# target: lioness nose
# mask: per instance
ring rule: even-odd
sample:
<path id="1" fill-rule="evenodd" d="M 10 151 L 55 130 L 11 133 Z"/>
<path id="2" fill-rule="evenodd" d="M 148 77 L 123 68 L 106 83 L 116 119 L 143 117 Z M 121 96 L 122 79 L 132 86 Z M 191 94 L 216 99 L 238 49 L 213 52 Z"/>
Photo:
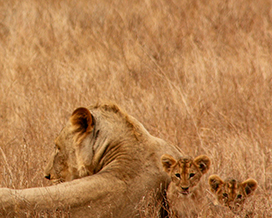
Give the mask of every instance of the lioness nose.
<path id="1" fill-rule="evenodd" d="M 45 178 L 49 180 L 50 180 L 50 176 L 51 178 L 50 174 L 46 174 L 48 175 L 45 175 Z"/>

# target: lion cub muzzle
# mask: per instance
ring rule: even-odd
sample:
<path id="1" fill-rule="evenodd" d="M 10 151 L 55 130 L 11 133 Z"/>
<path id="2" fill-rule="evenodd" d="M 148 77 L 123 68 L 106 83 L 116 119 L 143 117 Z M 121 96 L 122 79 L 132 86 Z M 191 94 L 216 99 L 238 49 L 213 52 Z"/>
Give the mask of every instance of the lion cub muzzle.
<path id="1" fill-rule="evenodd" d="M 180 194 L 187 195 L 191 192 L 189 192 L 189 187 L 180 187 L 182 188 L 181 192 L 182 193 Z"/>

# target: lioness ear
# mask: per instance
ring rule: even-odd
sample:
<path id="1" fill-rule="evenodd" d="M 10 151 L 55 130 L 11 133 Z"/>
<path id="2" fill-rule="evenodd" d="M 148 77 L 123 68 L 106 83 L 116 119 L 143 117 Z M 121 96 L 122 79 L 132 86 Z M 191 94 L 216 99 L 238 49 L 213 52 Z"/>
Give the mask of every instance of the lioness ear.
<path id="1" fill-rule="evenodd" d="M 242 182 L 242 186 L 247 196 L 251 195 L 257 188 L 258 184 L 257 181 L 256 181 L 253 179 L 247 179 L 246 181 Z"/>
<path id="2" fill-rule="evenodd" d="M 163 156 L 162 154 L 161 160 L 162 166 L 163 164 L 164 171 L 168 173 L 170 172 L 170 168 L 175 164 L 177 163 L 177 162 L 174 157 L 170 156 L 172 155 L 165 154 Z"/>
<path id="3" fill-rule="evenodd" d="M 209 181 L 209 185 L 212 192 L 217 193 L 221 188 L 224 183 L 224 182 L 219 176 L 215 175 L 211 175 L 208 180 Z"/>
<path id="4" fill-rule="evenodd" d="M 199 168 L 202 173 L 203 174 L 204 174 L 209 170 L 211 163 L 211 162 L 210 158 L 205 155 L 201 155 L 199 156 L 194 159 L 194 163 L 196 163 L 196 164 Z"/>
<path id="5" fill-rule="evenodd" d="M 94 121 L 93 117 L 88 109 L 82 107 L 75 110 L 70 118 L 70 121 L 72 125 L 72 130 L 75 134 L 75 141 L 77 141 L 78 142 L 83 140 L 85 136 L 93 130 L 94 122 Z"/>

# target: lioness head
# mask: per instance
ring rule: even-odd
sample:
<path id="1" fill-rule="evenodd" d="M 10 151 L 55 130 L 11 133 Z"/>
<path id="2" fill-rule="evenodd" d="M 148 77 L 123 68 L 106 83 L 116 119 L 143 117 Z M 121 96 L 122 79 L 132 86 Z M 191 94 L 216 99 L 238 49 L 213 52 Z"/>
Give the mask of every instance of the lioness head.
<path id="1" fill-rule="evenodd" d="M 222 180 L 219 176 L 215 175 L 211 175 L 209 178 L 209 183 L 211 190 L 215 195 L 219 203 L 224 206 L 228 207 L 235 213 L 236 213 L 242 210 L 246 198 L 253 194 L 257 187 L 257 182 L 253 179 L 248 179 L 243 182 L 240 182 L 235 179 L 231 178 L 225 179 L 227 180 Z"/>
<path id="2" fill-rule="evenodd" d="M 91 139 L 88 137 L 92 132 L 94 125 L 94 121 L 92 115 L 88 109 L 84 108 L 78 108 L 72 114 L 69 121 L 59 135 L 55 140 L 55 148 L 50 160 L 45 169 L 45 178 L 52 180 L 53 183 L 57 183 L 71 180 L 91 174 L 90 170 L 86 166 L 91 165 L 88 162 L 92 154 L 90 149 L 86 148 Z M 85 156 L 82 154 L 84 152 Z"/>
<path id="3" fill-rule="evenodd" d="M 165 172 L 167 172 L 171 178 L 171 182 L 170 184 L 173 189 L 174 186 L 174 192 L 176 192 L 185 196 L 189 194 L 193 191 L 194 187 L 198 184 L 202 176 L 203 175 L 209 170 L 211 162 L 209 158 L 210 157 L 204 156 L 206 155 L 201 155 L 193 159 L 189 157 L 184 157 L 178 160 L 167 154 L 165 154 L 161 157 L 161 161 Z"/>

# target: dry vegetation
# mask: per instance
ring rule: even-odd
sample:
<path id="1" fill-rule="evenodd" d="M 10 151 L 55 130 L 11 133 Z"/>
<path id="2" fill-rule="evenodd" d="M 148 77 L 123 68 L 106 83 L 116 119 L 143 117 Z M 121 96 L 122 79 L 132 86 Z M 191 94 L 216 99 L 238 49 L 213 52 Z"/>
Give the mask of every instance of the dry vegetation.
<path id="1" fill-rule="evenodd" d="M 250 199 L 247 209 L 253 210 L 261 217 L 272 217 L 272 31 L 272 0 L 249 1 L 225 0 L 187 0 L 127 1 L 115 0 L 111 1 L 103 0 L 54 0 L 38 1 L 0 0 L 0 177 L 0 187 L 23 188 L 49 185 L 43 177 L 43 169 L 53 146 L 54 139 L 61 129 L 74 109 L 79 106 L 87 106 L 101 100 L 110 100 L 115 102 L 143 123 L 152 134 L 179 146 L 185 153 L 194 156 L 206 153 L 212 160 L 212 166 L 208 174 L 218 173 L 222 178 L 232 176 L 244 180 L 250 177 L 255 178 L 259 184 L 255 197 Z"/>

